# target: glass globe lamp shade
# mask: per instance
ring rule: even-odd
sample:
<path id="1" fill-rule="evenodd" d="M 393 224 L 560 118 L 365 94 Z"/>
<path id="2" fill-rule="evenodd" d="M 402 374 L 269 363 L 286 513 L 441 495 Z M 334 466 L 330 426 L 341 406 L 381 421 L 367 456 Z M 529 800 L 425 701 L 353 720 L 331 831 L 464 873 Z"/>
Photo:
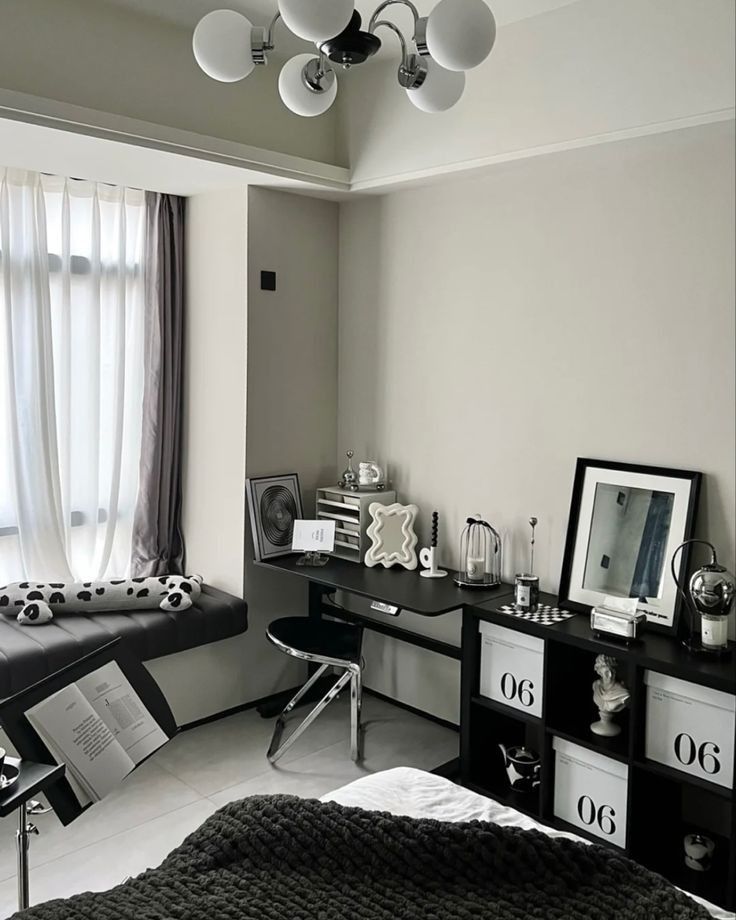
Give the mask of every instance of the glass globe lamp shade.
<path id="1" fill-rule="evenodd" d="M 210 77 L 221 82 L 235 82 L 248 76 L 254 68 L 251 49 L 252 24 L 246 17 L 236 11 L 223 9 L 214 11 L 204 16 L 196 26 L 193 36 L 193 50 L 195 58 L 201 69 Z"/>
<path id="2" fill-rule="evenodd" d="M 413 104 L 421 110 L 430 113 L 435 113 L 446 111 L 458 102 L 462 95 L 465 85 L 465 73 L 445 70 L 431 58 L 425 56 L 422 60 L 427 67 L 427 74 L 423 82 L 419 87 L 406 89 L 406 93 Z"/>
<path id="3" fill-rule="evenodd" d="M 283 22 L 297 36 L 308 41 L 320 43 L 338 35 L 344 30 L 350 21 L 354 8 L 354 0 L 278 0 L 278 6 Z"/>
<path id="4" fill-rule="evenodd" d="M 492 12 L 483 0 L 441 0 L 428 17 L 426 28 L 426 39 L 427 49 L 432 58 L 445 69 L 453 71 L 464 71 L 476 67 L 486 59 L 494 45 L 496 34 L 496 25 Z"/>
<path id="5" fill-rule="evenodd" d="M 292 57 L 283 67 L 279 75 L 278 87 L 281 98 L 285 105 L 295 114 L 305 117 L 312 117 L 322 114 L 328 110 L 336 98 L 337 90 L 337 79 L 333 77 L 321 92 L 317 92 L 309 87 L 304 80 L 304 69 L 307 64 L 317 59 L 313 54 L 306 53 Z"/>

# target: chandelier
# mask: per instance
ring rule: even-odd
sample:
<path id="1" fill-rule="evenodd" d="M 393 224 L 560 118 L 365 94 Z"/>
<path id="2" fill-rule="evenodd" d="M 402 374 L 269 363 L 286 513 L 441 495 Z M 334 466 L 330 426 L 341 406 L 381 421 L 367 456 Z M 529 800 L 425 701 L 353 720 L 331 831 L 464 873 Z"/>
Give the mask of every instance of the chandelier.
<path id="1" fill-rule="evenodd" d="M 327 111 L 335 100 L 337 92 L 336 66 L 345 70 L 365 61 L 381 48 L 378 29 L 391 30 L 400 45 L 401 59 L 397 72 L 398 82 L 414 105 L 425 112 L 442 112 L 458 102 L 465 87 L 465 72 L 484 62 L 493 47 L 496 30 L 494 17 L 484 0 L 440 0 L 428 17 L 421 17 L 412 0 L 383 0 L 370 18 L 367 30 L 362 30 L 362 17 L 354 8 L 354 0 L 278 0 L 278 10 L 267 28 L 256 27 L 241 13 L 227 9 L 215 10 L 202 18 L 193 32 L 193 51 L 198 64 L 207 75 L 222 82 L 235 82 L 247 77 L 256 66 L 267 64 L 269 52 L 273 51 L 275 28 L 279 20 L 298 37 L 315 44 L 317 52 L 298 54 L 287 61 L 279 73 L 278 88 L 282 101 L 292 112 L 307 117 L 319 115 Z M 409 42 L 395 23 L 384 17 L 388 8 L 397 5 L 408 7 L 414 17 L 413 34 Z"/>

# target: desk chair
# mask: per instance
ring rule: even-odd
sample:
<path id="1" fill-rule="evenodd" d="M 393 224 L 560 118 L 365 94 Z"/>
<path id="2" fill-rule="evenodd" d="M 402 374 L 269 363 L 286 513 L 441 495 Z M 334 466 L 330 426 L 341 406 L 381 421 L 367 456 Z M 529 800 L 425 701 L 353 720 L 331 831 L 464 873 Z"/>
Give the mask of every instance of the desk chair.
<path id="1" fill-rule="evenodd" d="M 266 636 L 283 653 L 320 666 L 287 705 L 278 718 L 267 754 L 268 760 L 274 764 L 350 681 L 351 705 L 351 758 L 356 762 L 362 758 L 361 708 L 362 704 L 362 648 L 363 628 L 343 623 L 299 617 L 288 617 L 275 620 L 267 627 Z M 302 722 L 282 744 L 281 740 L 288 715 L 329 667 L 341 670 L 337 680 Z"/>

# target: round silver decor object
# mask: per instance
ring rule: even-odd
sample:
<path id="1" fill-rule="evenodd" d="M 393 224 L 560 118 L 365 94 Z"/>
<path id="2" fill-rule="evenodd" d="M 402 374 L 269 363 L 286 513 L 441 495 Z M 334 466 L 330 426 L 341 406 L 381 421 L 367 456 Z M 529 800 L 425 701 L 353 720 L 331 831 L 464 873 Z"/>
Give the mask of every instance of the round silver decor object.
<path id="1" fill-rule="evenodd" d="M 701 614 L 708 614 L 712 616 L 728 616 L 733 608 L 736 597 L 736 578 L 722 566 L 716 563 L 703 566 L 692 575 L 689 583 L 690 595 L 695 606 Z"/>
<path id="2" fill-rule="evenodd" d="M 348 461 L 347 467 L 343 472 L 338 482 L 338 487 L 357 492 L 358 478 L 357 472 L 353 469 L 352 462 L 354 451 L 353 449 L 346 451 L 347 462 Z"/>

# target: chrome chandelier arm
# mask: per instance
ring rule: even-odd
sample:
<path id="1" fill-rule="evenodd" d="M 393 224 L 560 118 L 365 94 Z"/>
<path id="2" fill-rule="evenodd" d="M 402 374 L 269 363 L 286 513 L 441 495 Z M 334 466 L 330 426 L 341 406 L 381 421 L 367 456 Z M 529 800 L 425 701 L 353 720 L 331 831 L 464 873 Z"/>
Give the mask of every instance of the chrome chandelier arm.
<path id="1" fill-rule="evenodd" d="M 253 27 L 251 34 L 251 49 L 253 61 L 256 65 L 263 65 L 267 64 L 267 53 L 274 50 L 275 44 L 274 45 L 273 35 L 276 24 L 281 18 L 281 14 L 278 10 L 266 28 L 260 27 Z"/>
<path id="2" fill-rule="evenodd" d="M 374 30 L 380 27 L 386 27 L 394 33 L 400 42 L 402 56 L 400 65 L 398 69 L 398 81 L 400 86 L 407 89 L 418 89 L 427 77 L 427 66 L 420 56 L 408 52 L 406 40 L 402 32 L 395 24 L 387 20 L 379 20 L 371 24 Z M 397 0 L 388 0 L 388 2 L 397 2 Z"/>
<path id="3" fill-rule="evenodd" d="M 371 20 L 370 30 L 373 34 L 378 27 L 385 27 L 391 30 L 397 37 L 401 46 L 402 59 L 401 68 L 407 68 L 409 60 L 406 41 L 400 29 L 393 23 L 387 20 L 380 20 L 375 22 Z M 399 0 L 386 0 L 386 4 L 394 2 L 399 2 Z"/>
<path id="4" fill-rule="evenodd" d="M 409 0 L 383 0 L 376 9 L 373 14 L 368 25 L 368 31 L 373 33 L 378 24 L 378 20 L 382 12 L 391 5 L 404 5 L 410 9 L 414 18 L 415 29 L 420 17 L 418 10 L 414 3 Z M 381 24 L 386 24 L 384 20 Z"/>

